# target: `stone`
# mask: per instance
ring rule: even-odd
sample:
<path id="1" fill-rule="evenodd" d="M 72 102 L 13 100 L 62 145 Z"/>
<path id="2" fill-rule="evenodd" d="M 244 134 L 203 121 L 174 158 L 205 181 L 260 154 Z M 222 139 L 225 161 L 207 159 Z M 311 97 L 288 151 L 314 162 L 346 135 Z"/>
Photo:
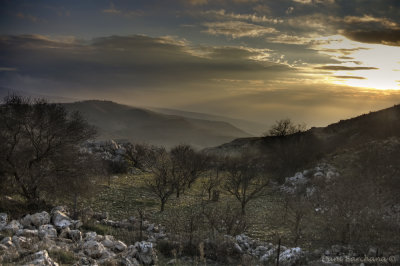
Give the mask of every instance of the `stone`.
<path id="1" fill-rule="evenodd" d="M 39 236 L 41 239 L 48 238 L 57 238 L 57 231 L 54 227 L 53 225 L 47 224 L 48 225 L 43 225 L 39 226 Z"/>
<path id="2" fill-rule="evenodd" d="M 12 239 L 13 244 L 19 249 L 27 249 L 31 248 L 32 243 L 31 239 L 27 239 L 26 237 L 20 236 L 13 236 Z"/>
<path id="3" fill-rule="evenodd" d="M 136 242 L 134 246 L 134 247 L 137 251 L 136 257 L 139 261 L 141 263 L 145 265 L 151 265 L 156 263 L 157 259 L 157 257 L 155 252 L 153 249 L 153 244 L 149 242 L 143 241 L 141 242 Z"/>
<path id="4" fill-rule="evenodd" d="M 50 222 L 50 214 L 45 211 L 44 211 L 40 213 L 36 213 L 30 216 L 31 223 L 36 227 L 38 227 L 42 225 L 49 224 Z"/>
<path id="5" fill-rule="evenodd" d="M 11 233 L 14 234 L 20 229 L 24 228 L 23 227 L 19 222 L 20 221 L 14 220 L 13 220 L 3 228 L 3 230 Z"/>
<path id="6" fill-rule="evenodd" d="M 243 251 L 241 247 L 240 248 L 239 244 L 235 243 L 234 246 L 234 250 L 238 253 L 243 253 Z"/>
<path id="7" fill-rule="evenodd" d="M 52 212 L 52 222 L 54 226 L 58 229 L 62 229 L 68 227 L 72 224 L 72 220 L 64 213 L 58 210 L 54 210 L 56 211 Z"/>
<path id="8" fill-rule="evenodd" d="M 37 237 L 38 235 L 38 230 L 36 229 L 33 230 L 29 229 L 19 229 L 16 233 L 17 236 L 32 237 Z"/>
<path id="9" fill-rule="evenodd" d="M 5 213 L 0 213 L 0 230 L 1 232 L 2 228 L 6 226 L 7 225 L 8 215 Z"/>
<path id="10" fill-rule="evenodd" d="M 113 250 L 116 252 L 122 252 L 126 250 L 127 249 L 127 245 L 121 241 L 116 241 L 114 244 Z"/>
<path id="11" fill-rule="evenodd" d="M 89 232 L 85 233 L 85 235 L 84 240 L 87 241 L 96 241 L 97 239 L 97 233 L 95 232 Z"/>
<path id="12" fill-rule="evenodd" d="M 82 240 L 82 235 L 81 231 L 77 230 L 70 230 L 68 233 L 68 238 L 76 242 L 78 242 Z"/>
<path id="13" fill-rule="evenodd" d="M 24 227 L 22 228 L 31 229 L 35 229 L 34 225 L 31 222 L 31 216 L 32 215 L 28 214 L 26 215 L 22 218 L 20 220 L 20 224 Z"/>
<path id="14" fill-rule="evenodd" d="M 31 261 L 24 265 L 28 266 L 37 265 L 39 266 L 40 265 L 58 266 L 59 264 L 52 260 L 49 256 L 47 251 L 46 250 L 42 250 L 42 251 L 37 252 L 30 257 Z"/>
<path id="15" fill-rule="evenodd" d="M 255 250 L 254 249 L 254 254 L 258 257 L 260 257 L 264 255 L 268 250 L 268 248 L 264 246 L 257 246 Z"/>
<path id="16" fill-rule="evenodd" d="M 7 248 L 12 247 L 14 247 L 14 243 L 12 242 L 12 238 L 10 237 L 6 237 L 2 239 L 0 243 L 1 244 L 7 247 Z"/>
<path id="17" fill-rule="evenodd" d="M 105 234 L 104 239 L 102 242 L 103 245 L 107 248 L 112 248 L 114 245 L 114 237 L 110 235 L 106 235 Z"/>
<path id="18" fill-rule="evenodd" d="M 92 240 L 91 240 L 84 243 L 83 246 L 84 253 L 94 259 L 98 259 L 98 258 L 102 257 L 103 253 L 105 253 L 106 249 L 102 244 L 96 241 Z"/>
<path id="19" fill-rule="evenodd" d="M 299 263 L 299 262 L 304 255 L 304 252 L 298 247 L 294 247 L 296 248 L 291 248 L 287 249 L 280 254 L 279 259 L 282 265 L 298 265 L 302 263 Z"/>

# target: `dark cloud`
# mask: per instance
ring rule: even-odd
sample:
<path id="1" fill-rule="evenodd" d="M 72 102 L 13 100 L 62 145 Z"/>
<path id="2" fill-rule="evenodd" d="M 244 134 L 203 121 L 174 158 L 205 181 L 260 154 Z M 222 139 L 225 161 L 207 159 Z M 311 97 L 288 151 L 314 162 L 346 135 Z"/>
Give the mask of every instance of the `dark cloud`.
<path id="1" fill-rule="evenodd" d="M 400 46 L 400 29 L 396 30 L 390 30 L 378 31 L 374 30 L 366 31 L 354 31 L 344 32 L 344 35 L 350 39 L 356 41 L 360 42 L 378 44 L 382 44 L 396 46 Z"/>
<path id="2" fill-rule="evenodd" d="M 343 66 L 329 65 L 327 66 L 315 67 L 315 69 L 325 70 L 338 71 L 347 71 L 364 70 L 376 70 L 379 68 L 373 67 L 351 67 Z"/>
<path id="3" fill-rule="evenodd" d="M 265 80 L 293 75 L 291 68 L 286 65 L 265 61 L 265 51 L 241 47 L 215 47 L 209 46 L 193 47 L 183 40 L 177 40 L 170 37 L 153 38 L 141 35 L 127 36 L 114 36 L 94 39 L 90 42 L 73 40 L 65 41 L 55 40 L 36 35 L 26 35 L 22 36 L 6 36 L 0 37 L 0 57 L 3 67 L 18 69 L 12 73 L 0 75 L 0 80 L 4 85 L 11 80 L 25 78 L 45 80 L 60 83 L 72 90 L 85 88 L 105 90 L 123 88 L 128 88 L 134 90 L 157 89 L 168 90 L 186 90 L 193 84 L 210 85 L 210 80 L 219 79 Z"/>

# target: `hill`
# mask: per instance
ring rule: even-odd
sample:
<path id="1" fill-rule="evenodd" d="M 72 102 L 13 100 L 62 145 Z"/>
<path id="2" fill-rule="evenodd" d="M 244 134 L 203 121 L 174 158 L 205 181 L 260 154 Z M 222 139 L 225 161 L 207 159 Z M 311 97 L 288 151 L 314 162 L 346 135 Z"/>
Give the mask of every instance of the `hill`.
<path id="1" fill-rule="evenodd" d="M 227 122 L 238 128 L 245 129 L 245 131 L 255 136 L 259 136 L 263 134 L 268 127 L 267 125 L 251 121 L 235 118 L 217 115 L 202 113 L 186 111 L 179 110 L 166 108 L 150 108 L 150 109 L 164 114 L 182 116 L 182 117 L 198 119 L 206 120 L 219 121 Z"/>
<path id="2" fill-rule="evenodd" d="M 137 108 L 108 101 L 89 100 L 79 102 L 62 104 L 68 111 L 78 111 L 93 125 L 98 129 L 98 139 L 108 139 L 127 140 L 133 142 L 144 142 L 156 145 L 162 145 L 168 147 L 183 143 L 190 144 L 198 148 L 209 147 L 219 145 L 237 138 L 250 136 L 251 135 L 241 130 L 226 122 L 190 118 L 174 115 L 168 115 L 141 108 Z"/>
<path id="3" fill-rule="evenodd" d="M 237 154 L 244 151 L 259 151 L 265 156 L 276 162 L 280 160 L 285 161 L 285 170 L 279 174 L 290 174 L 302 167 L 335 152 L 342 152 L 348 149 L 352 149 L 370 142 L 382 140 L 392 137 L 400 137 L 400 105 L 396 105 L 392 107 L 382 110 L 361 115 L 357 117 L 337 122 L 326 127 L 316 128 L 312 128 L 304 132 L 298 133 L 284 137 L 278 137 L 272 136 L 262 137 L 240 138 L 216 147 L 206 149 L 207 152 L 219 154 Z"/>

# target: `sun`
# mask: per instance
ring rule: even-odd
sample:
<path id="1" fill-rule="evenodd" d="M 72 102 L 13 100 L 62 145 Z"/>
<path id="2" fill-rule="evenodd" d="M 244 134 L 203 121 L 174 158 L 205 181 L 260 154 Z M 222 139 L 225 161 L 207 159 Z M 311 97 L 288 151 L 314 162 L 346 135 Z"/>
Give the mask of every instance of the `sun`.
<path id="1" fill-rule="evenodd" d="M 340 62 L 339 66 L 350 67 L 359 67 L 359 70 L 343 70 L 333 71 L 329 80 L 334 84 L 346 85 L 354 87 L 359 87 L 380 90 L 400 90 L 400 47 L 377 44 L 368 44 L 352 41 L 340 35 L 336 35 L 323 38 L 324 42 L 316 47 L 320 53 L 328 54 L 336 59 Z M 362 69 L 363 67 L 372 68 L 374 69 Z"/>

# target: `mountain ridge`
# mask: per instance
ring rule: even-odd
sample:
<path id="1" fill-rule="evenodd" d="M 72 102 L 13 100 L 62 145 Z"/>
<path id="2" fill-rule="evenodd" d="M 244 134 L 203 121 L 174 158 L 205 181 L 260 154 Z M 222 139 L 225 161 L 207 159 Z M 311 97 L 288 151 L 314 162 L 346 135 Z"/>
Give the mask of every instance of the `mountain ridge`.
<path id="1" fill-rule="evenodd" d="M 174 115 L 169 115 L 156 112 L 148 109 L 119 104 L 111 101 L 88 100 L 70 103 L 61 103 L 69 111 L 79 111 L 86 119 L 98 129 L 99 132 L 98 139 L 114 139 L 125 140 L 133 142 L 147 142 L 151 144 L 160 145 L 168 147 L 183 143 L 190 144 L 198 148 L 210 147 L 224 143 L 239 137 L 249 137 L 251 135 L 227 122 L 221 121 L 214 121 L 190 118 Z"/>

